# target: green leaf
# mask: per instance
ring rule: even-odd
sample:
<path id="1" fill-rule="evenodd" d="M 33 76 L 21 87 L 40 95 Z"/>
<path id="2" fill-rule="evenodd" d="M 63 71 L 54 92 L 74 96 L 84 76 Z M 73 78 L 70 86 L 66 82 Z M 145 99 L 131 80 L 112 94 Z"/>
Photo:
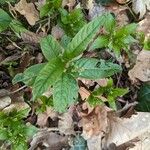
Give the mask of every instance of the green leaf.
<path id="1" fill-rule="evenodd" d="M 22 82 L 24 77 L 23 73 L 19 73 L 17 74 L 16 74 L 12 81 L 13 84 L 15 84 L 19 82 Z"/>
<path id="2" fill-rule="evenodd" d="M 98 59 L 92 58 L 81 58 L 77 60 L 78 61 L 73 62 L 74 67 L 78 70 L 82 70 L 87 69 L 95 68 L 99 61 Z"/>
<path id="3" fill-rule="evenodd" d="M 110 91 L 112 92 L 108 94 L 114 98 L 118 98 L 117 97 L 125 95 L 127 92 L 128 94 L 128 89 L 119 88 L 115 88 Z"/>
<path id="4" fill-rule="evenodd" d="M 15 143 L 12 144 L 12 150 L 28 150 L 27 142 L 23 141 Z"/>
<path id="5" fill-rule="evenodd" d="M 112 14 L 108 14 L 106 18 L 107 21 L 105 22 L 104 27 L 107 31 L 111 34 L 111 33 L 114 29 L 115 25 L 116 24 L 115 19 Z"/>
<path id="6" fill-rule="evenodd" d="M 71 40 L 71 38 L 69 36 L 65 35 L 63 35 L 61 39 L 60 43 L 64 49 L 65 48 L 66 48 L 69 43 Z"/>
<path id="7" fill-rule="evenodd" d="M 91 94 L 87 100 L 90 105 L 95 107 L 95 106 L 104 104 L 104 102 L 100 99 L 99 98 L 92 95 Z"/>
<path id="8" fill-rule="evenodd" d="M 9 25 L 12 19 L 3 9 L 0 9 L 0 32 L 4 31 L 6 28 L 7 30 L 7 28 Z"/>
<path id="9" fill-rule="evenodd" d="M 146 112 L 150 112 L 150 83 L 144 83 L 141 87 L 138 93 L 138 104 L 136 108 L 138 111 Z"/>
<path id="10" fill-rule="evenodd" d="M 78 9 L 74 9 L 70 12 L 66 12 L 68 11 L 64 9 L 59 9 L 59 11 L 61 14 L 60 24 L 61 26 L 64 30 L 67 35 L 71 37 L 75 36 L 79 31 L 85 24 L 86 23 L 83 12 L 82 12 L 81 8 L 76 8 Z M 74 19 L 75 18 L 77 19 Z"/>
<path id="11" fill-rule="evenodd" d="M 42 51 L 46 59 L 50 61 L 51 59 L 55 59 L 58 58 L 61 53 L 62 53 L 63 49 L 59 43 L 57 42 L 53 36 L 49 35 L 49 36 L 42 38 L 41 42 L 40 43 Z"/>
<path id="12" fill-rule="evenodd" d="M 62 0 L 50 0 L 45 2 L 47 3 L 46 4 L 40 8 L 40 17 L 43 17 L 48 15 L 52 15 L 56 13 L 61 6 Z"/>
<path id="13" fill-rule="evenodd" d="M 117 30 L 115 34 L 115 38 L 119 38 L 122 37 L 127 36 L 136 32 L 137 24 L 133 23 L 131 24 L 129 24 Z"/>
<path id="14" fill-rule="evenodd" d="M 108 46 L 109 42 L 109 37 L 106 35 L 101 35 L 103 36 L 99 36 L 94 42 L 91 46 L 91 49 L 103 48 Z"/>
<path id="15" fill-rule="evenodd" d="M 32 125 L 30 125 L 26 127 L 24 131 L 26 136 L 27 137 L 31 137 L 36 133 L 38 129 L 34 126 Z"/>
<path id="16" fill-rule="evenodd" d="M 113 80 L 111 78 L 107 81 L 107 85 L 104 87 L 100 87 L 94 91 L 92 93 L 93 96 L 98 96 L 103 94 L 108 95 L 111 91 L 113 87 Z"/>
<path id="17" fill-rule="evenodd" d="M 0 4 L 4 4 L 8 2 L 16 2 L 16 0 L 0 0 Z"/>
<path id="18" fill-rule="evenodd" d="M 85 78 L 87 79 L 91 79 L 95 80 L 96 79 L 109 77 L 115 74 L 116 73 L 120 72 L 122 70 L 120 66 L 116 64 L 112 63 L 106 63 L 102 64 L 102 65 L 89 68 L 90 67 L 86 68 L 85 67 L 81 69 L 80 69 L 79 73 L 79 77 Z"/>
<path id="19" fill-rule="evenodd" d="M 36 77 L 37 77 L 39 73 L 46 64 L 44 63 L 40 64 L 37 64 L 30 67 L 25 70 L 24 73 L 20 73 L 15 76 L 13 80 L 12 79 L 13 84 L 15 84 L 19 82 L 24 82 L 26 84 L 31 86 L 31 84 L 32 86 L 34 82 Z"/>
<path id="20" fill-rule="evenodd" d="M 0 126 L 0 140 L 4 140 L 8 139 L 8 132 L 6 128 L 1 128 Z"/>
<path id="21" fill-rule="evenodd" d="M 45 5 L 40 8 L 40 16 L 41 18 L 48 15 L 48 14 L 51 10 L 51 6 L 50 3 L 46 3 Z"/>
<path id="22" fill-rule="evenodd" d="M 45 65 L 45 66 L 40 72 L 35 80 L 33 87 L 33 99 L 35 99 L 43 94 L 48 88 L 49 87 L 55 83 L 59 78 L 63 72 L 65 67 L 64 61 L 63 63 L 60 59 L 54 59 L 50 61 Z"/>
<path id="23" fill-rule="evenodd" d="M 77 101 L 78 93 L 78 88 L 79 90 L 77 82 L 70 74 L 64 73 L 63 73 L 60 79 L 54 84 L 53 99 L 54 107 L 57 111 L 62 112 L 64 112 L 68 106 L 69 106 L 75 102 Z"/>
<path id="24" fill-rule="evenodd" d="M 100 16 L 96 18 L 92 21 L 83 27 L 76 35 L 68 45 L 67 48 L 64 53 L 64 58 L 69 60 L 74 58 L 75 57 L 79 56 L 86 48 L 91 40 L 93 39 L 96 34 L 99 30 L 102 25 L 104 24 L 105 18 L 106 16 L 104 15 L 102 16 Z"/>
<path id="25" fill-rule="evenodd" d="M 117 110 L 116 101 L 114 97 L 110 96 L 107 97 L 109 105 L 113 110 Z"/>
<path id="26" fill-rule="evenodd" d="M 10 22 L 9 27 L 10 25 L 10 27 L 15 33 L 19 38 L 20 36 L 20 34 L 24 32 L 25 32 L 29 31 L 22 25 L 22 23 L 14 19 Z"/>
<path id="27" fill-rule="evenodd" d="M 13 116 L 19 120 L 21 120 L 23 118 L 27 117 L 30 111 L 30 110 L 31 109 L 27 108 L 19 111 L 16 110 L 16 112 L 15 110 Z M 15 113 L 16 113 L 16 114 L 15 115 Z"/>
<path id="28" fill-rule="evenodd" d="M 150 50 L 150 38 L 149 38 L 145 41 L 144 42 L 144 48 L 142 49 L 146 50 Z"/>

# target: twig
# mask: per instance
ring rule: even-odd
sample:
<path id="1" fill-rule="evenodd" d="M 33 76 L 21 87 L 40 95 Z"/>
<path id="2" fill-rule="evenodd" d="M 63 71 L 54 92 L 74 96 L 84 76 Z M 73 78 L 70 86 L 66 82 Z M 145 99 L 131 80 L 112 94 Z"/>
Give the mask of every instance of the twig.
<path id="1" fill-rule="evenodd" d="M 139 103 L 135 101 L 136 102 L 130 103 L 127 102 L 125 106 L 121 109 L 116 112 L 118 114 L 122 113 L 124 111 L 133 106 L 135 106 Z"/>
<path id="2" fill-rule="evenodd" d="M 25 85 L 16 90 L 12 92 L 10 92 L 10 95 L 18 92 L 27 87 L 27 85 Z"/>
<path id="3" fill-rule="evenodd" d="M 0 96 L 0 98 L 3 97 L 9 96 L 18 92 L 27 87 L 25 84 L 24 86 L 23 86 L 16 90 L 11 92 L 7 91 L 2 92 Z"/>

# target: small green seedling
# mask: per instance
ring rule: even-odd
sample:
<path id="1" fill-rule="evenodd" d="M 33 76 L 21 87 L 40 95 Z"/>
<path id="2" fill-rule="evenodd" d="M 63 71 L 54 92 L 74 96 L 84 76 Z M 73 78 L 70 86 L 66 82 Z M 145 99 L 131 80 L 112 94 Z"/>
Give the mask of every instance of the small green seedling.
<path id="1" fill-rule="evenodd" d="M 77 9 L 75 9 L 70 12 L 66 11 L 65 9 L 61 9 L 59 10 L 61 18 L 60 16 L 60 20 L 59 23 L 60 25 L 68 36 L 71 37 L 75 36 L 76 32 L 77 34 L 78 32 L 86 23 L 82 10 L 79 8 Z"/>
<path id="2" fill-rule="evenodd" d="M 103 48 L 108 48 L 109 50 L 113 50 L 117 57 L 119 57 L 121 52 L 121 50 L 125 50 L 127 53 L 129 49 L 129 47 L 132 43 L 136 41 L 132 35 L 134 34 L 136 30 L 137 24 L 133 23 L 119 28 L 116 27 L 116 23 L 114 17 L 110 14 L 109 13 L 108 19 L 105 23 L 104 26 L 105 32 L 104 34 L 99 36 L 95 41 L 91 47 L 92 49 Z"/>
<path id="3" fill-rule="evenodd" d="M 86 48 L 95 36 L 101 27 L 103 26 L 109 15 L 108 13 L 103 15 L 96 18 L 92 21 L 84 26 L 75 36 L 65 49 L 50 35 L 42 39 L 40 43 L 43 54 L 48 62 L 40 64 L 37 64 L 26 69 L 24 73 L 19 74 L 14 78 L 13 83 L 16 83 L 22 81 L 29 86 L 33 86 L 33 100 L 35 100 L 43 94 L 50 87 L 52 88 L 53 96 L 53 104 L 55 109 L 60 112 L 64 112 L 68 106 L 77 102 L 78 96 L 78 90 L 79 88 L 77 83 L 77 79 L 79 78 L 93 79 L 93 80 L 101 78 L 109 77 L 121 71 L 122 69 L 120 65 L 109 62 L 104 61 L 106 60 L 101 60 L 94 58 L 82 58 L 82 55 Z"/>
<path id="4" fill-rule="evenodd" d="M 14 110 L 8 113 L 0 112 L 0 140 L 8 142 L 11 146 L 11 149 L 14 150 L 27 150 L 28 148 L 27 141 L 29 137 L 32 137 L 37 130 L 36 127 L 35 127 L 31 125 L 26 125 L 23 120 L 28 114 L 29 111 L 27 109 L 19 111 L 15 110 Z"/>
<path id="5" fill-rule="evenodd" d="M 117 97 L 119 97 L 125 95 L 127 92 L 128 94 L 128 89 L 119 88 L 115 88 L 113 85 L 113 80 L 111 79 L 109 79 L 107 85 L 108 86 L 102 87 L 100 86 L 99 88 L 92 92 L 88 99 L 89 104 L 93 105 L 91 106 L 94 106 L 105 103 L 103 102 L 104 101 L 100 99 L 100 96 L 102 96 L 106 98 L 108 102 L 110 107 L 115 110 L 117 109 L 116 106 L 116 102 L 115 104 Z"/>
<path id="6" fill-rule="evenodd" d="M 41 18 L 45 16 L 50 16 L 57 15 L 59 13 L 58 9 L 59 11 L 59 7 L 60 9 L 62 5 L 62 0 L 46 0 L 46 2 L 40 9 L 40 16 Z"/>
<path id="7" fill-rule="evenodd" d="M 40 9 L 40 14 L 41 18 L 47 16 L 52 20 L 54 20 L 50 22 L 56 22 L 62 27 L 65 32 L 65 34 L 71 37 L 75 36 L 75 35 L 85 24 L 86 23 L 82 10 L 79 8 L 76 9 L 76 8 L 69 12 L 66 9 L 62 8 L 62 0 L 47 0 L 45 5 Z"/>

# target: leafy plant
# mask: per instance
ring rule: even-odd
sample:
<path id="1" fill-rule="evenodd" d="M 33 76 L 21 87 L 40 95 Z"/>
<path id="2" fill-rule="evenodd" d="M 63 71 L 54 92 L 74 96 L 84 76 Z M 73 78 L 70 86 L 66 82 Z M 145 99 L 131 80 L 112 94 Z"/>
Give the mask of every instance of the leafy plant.
<path id="1" fill-rule="evenodd" d="M 52 96 L 48 97 L 47 97 L 43 95 L 40 97 L 40 100 L 38 108 L 37 106 L 36 112 L 39 113 L 45 112 L 47 109 L 47 107 L 53 107 L 53 101 Z"/>
<path id="2" fill-rule="evenodd" d="M 150 39 L 146 39 L 148 40 L 144 41 L 144 49 L 146 50 L 150 50 Z"/>
<path id="3" fill-rule="evenodd" d="M 59 12 L 60 10 L 60 15 L 61 15 L 59 23 L 60 25 L 64 30 L 67 35 L 71 37 L 75 36 L 76 33 L 84 26 L 86 22 L 83 14 L 80 8 L 76 9 L 75 9 L 70 12 L 68 12 L 68 11 L 64 9 L 60 9 Z"/>
<path id="4" fill-rule="evenodd" d="M 67 36 L 73 37 L 85 24 L 86 22 L 83 13 L 80 8 L 74 9 L 72 11 L 68 12 L 66 9 L 62 8 L 62 0 L 47 0 L 45 5 L 40 9 L 40 15 L 41 17 L 48 16 L 54 21 L 51 22 L 56 22 L 56 24 L 58 23 L 64 30 Z"/>
<path id="5" fill-rule="evenodd" d="M 141 87 L 138 93 L 138 104 L 136 108 L 138 111 L 149 112 L 150 112 L 150 83 L 144 83 Z"/>
<path id="6" fill-rule="evenodd" d="M 0 112 L 0 140 L 6 141 L 11 144 L 11 146 L 12 150 L 22 150 L 20 149 L 26 150 L 28 149 L 27 142 L 27 138 L 31 137 L 36 131 L 37 130 L 34 126 L 30 125 L 26 125 L 23 120 L 27 115 L 29 111 L 27 109 L 19 111 L 15 110 L 14 110 L 8 113 Z"/>
<path id="7" fill-rule="evenodd" d="M 11 17 L 10 16 L 7 12 L 2 9 L 0 9 L 0 32 L 5 31 L 7 28 L 11 28 L 18 37 L 20 37 L 20 35 L 22 32 L 26 32 L 27 30 L 27 28 L 26 30 L 24 26 L 23 28 L 23 26 L 20 22 L 16 20 Z"/>
<path id="8" fill-rule="evenodd" d="M 107 100 L 111 108 L 115 109 L 116 111 L 116 104 L 115 102 L 117 97 L 125 95 L 127 92 L 128 94 L 128 89 L 119 88 L 115 88 L 113 85 L 113 80 L 111 79 L 109 79 L 107 85 L 108 86 L 103 87 L 99 87 L 99 88 L 92 92 L 88 99 L 89 104 L 93 105 L 94 106 L 99 105 L 97 104 L 102 104 L 103 102 L 100 97 L 101 96 L 105 97 Z"/>
<path id="9" fill-rule="evenodd" d="M 110 13 L 107 19 L 108 19 L 104 26 L 106 34 L 104 34 L 98 37 L 93 44 L 91 48 L 93 49 L 102 48 L 110 48 L 108 49 L 113 50 L 116 55 L 116 56 L 120 56 L 121 51 L 122 49 L 128 52 L 129 48 L 129 47 L 132 43 L 136 41 L 132 35 L 133 33 L 134 35 L 137 25 L 134 23 L 124 26 L 120 28 L 117 28 L 116 25 L 115 19 Z"/>
<path id="10" fill-rule="evenodd" d="M 6 28 L 7 30 L 7 28 L 12 20 L 12 18 L 2 9 L 0 9 L 0 32 L 4 31 Z"/>
<path id="11" fill-rule="evenodd" d="M 18 0 L 0 0 L 0 4 L 4 4 L 8 2 L 13 2 L 13 3 L 17 1 Z"/>
<path id="12" fill-rule="evenodd" d="M 99 60 L 95 58 L 81 58 L 84 51 L 90 42 L 94 37 L 99 30 L 104 24 L 105 21 L 107 20 L 108 14 L 105 14 L 96 18 L 81 29 L 67 46 L 65 49 L 50 35 L 42 39 L 40 43 L 42 50 L 44 55 L 48 61 L 46 64 L 37 64 L 42 68 L 39 68 L 35 65 L 30 67 L 22 74 L 16 76 L 13 81 L 14 83 L 22 81 L 26 84 L 33 86 L 33 98 L 34 100 L 41 96 L 49 87 L 53 87 L 53 103 L 56 110 L 60 112 L 64 112 L 68 106 L 76 102 L 78 97 L 78 85 L 76 79 L 79 77 L 90 79 L 95 79 L 107 77 L 111 76 L 116 73 L 121 71 L 121 67 L 118 65 L 111 62 L 106 62 L 103 60 Z"/>

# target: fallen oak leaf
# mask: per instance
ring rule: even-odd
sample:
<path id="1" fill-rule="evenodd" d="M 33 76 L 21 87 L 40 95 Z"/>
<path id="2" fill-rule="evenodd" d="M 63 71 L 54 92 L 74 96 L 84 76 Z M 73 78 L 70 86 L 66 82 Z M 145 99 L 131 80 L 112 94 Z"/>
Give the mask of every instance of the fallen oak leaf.
<path id="1" fill-rule="evenodd" d="M 128 74 L 131 80 L 134 82 L 138 79 L 144 82 L 150 81 L 150 51 L 143 50 L 138 54 L 135 66 L 128 72 Z"/>
<path id="2" fill-rule="evenodd" d="M 22 40 L 26 43 L 27 43 L 35 45 L 39 44 L 42 37 L 44 37 L 44 35 L 40 35 L 29 31 L 25 32 L 22 32 L 21 35 Z"/>
<path id="3" fill-rule="evenodd" d="M 144 33 L 145 37 L 145 40 L 148 40 L 150 37 L 150 27 L 149 29 L 150 25 L 150 20 L 149 22 L 150 18 L 150 12 L 148 12 L 143 20 L 141 20 L 138 24 L 137 31 L 140 32 Z M 145 50 L 146 50 L 146 49 L 145 48 Z"/>
<path id="4" fill-rule="evenodd" d="M 30 144 L 31 145 L 29 149 L 30 150 L 34 150 L 38 145 L 38 144 L 42 143 L 41 144 L 47 147 L 47 149 L 54 150 L 62 150 L 64 148 L 69 146 L 68 143 L 68 137 L 66 136 L 59 135 L 56 133 L 49 131 L 49 129 L 45 129 L 43 130 L 39 130 L 39 132 L 35 135 L 34 136 Z"/>
<path id="5" fill-rule="evenodd" d="M 74 125 L 72 117 L 72 114 L 70 112 L 66 112 L 68 113 L 65 113 L 60 116 L 59 117 L 60 121 L 59 119 L 58 126 L 58 128 L 61 134 L 62 133 L 66 135 L 75 135 L 74 129 Z"/>
<path id="6" fill-rule="evenodd" d="M 133 114 L 131 118 L 121 118 L 117 117 L 114 115 L 110 114 L 110 116 L 108 116 L 109 120 L 110 128 L 105 139 L 105 145 L 109 146 L 111 142 L 112 143 L 115 143 L 117 147 L 127 142 L 143 135 L 147 132 L 149 132 L 150 128 L 150 122 L 149 124 L 150 117 L 150 113 L 140 112 L 136 112 L 138 113 L 134 115 Z"/>
<path id="7" fill-rule="evenodd" d="M 83 127 L 83 131 L 82 135 L 84 138 L 85 139 L 90 139 L 90 138 L 98 135 L 101 134 L 105 133 L 107 130 L 108 123 L 107 114 L 107 110 L 105 106 L 96 106 L 93 110 L 92 112 L 91 112 L 87 115 L 82 116 L 82 113 L 81 116 L 82 118 L 79 123 L 79 126 Z"/>
<path id="8" fill-rule="evenodd" d="M 90 92 L 83 87 L 80 87 L 79 92 L 80 95 L 82 100 L 84 101 L 84 100 L 88 99 L 89 95 L 90 97 Z"/>
<path id="9" fill-rule="evenodd" d="M 44 127 L 48 125 L 47 123 L 49 122 L 47 122 L 49 117 L 53 120 L 54 118 L 58 117 L 57 111 L 56 113 L 51 107 L 46 107 L 46 111 L 42 113 L 39 113 L 37 116 L 37 123 L 36 124 L 40 127 Z"/>
<path id="10" fill-rule="evenodd" d="M 150 10 L 150 1 L 148 0 L 133 0 L 132 4 L 132 8 L 135 13 L 138 14 L 139 12 L 139 19 L 143 18 L 143 17 L 146 13 L 146 9 L 149 10 Z"/>
<path id="11" fill-rule="evenodd" d="M 39 19 L 39 13 L 36 9 L 33 3 L 27 3 L 27 1 L 25 0 L 19 0 L 21 1 L 16 4 L 15 5 L 15 10 L 17 11 L 26 18 L 29 24 L 33 26 L 34 24 L 35 26 L 36 21 L 40 20 Z"/>

